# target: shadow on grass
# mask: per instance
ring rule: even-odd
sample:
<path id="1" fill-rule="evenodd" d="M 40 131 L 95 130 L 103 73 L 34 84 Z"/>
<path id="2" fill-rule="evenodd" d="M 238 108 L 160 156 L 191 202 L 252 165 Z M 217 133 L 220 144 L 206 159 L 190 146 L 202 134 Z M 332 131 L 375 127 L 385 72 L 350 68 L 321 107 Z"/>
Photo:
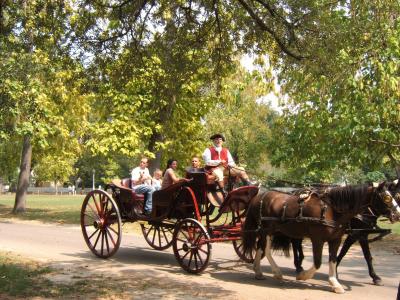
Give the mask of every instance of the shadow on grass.
<path id="1" fill-rule="evenodd" d="M 12 207 L 5 205 L 0 204 L 0 220 L 10 219 L 14 218 L 20 220 L 32 220 L 44 222 L 49 223 L 74 224 L 80 224 L 80 211 L 77 210 L 61 211 L 46 209 L 31 208 L 27 208 L 24 213 L 16 214 L 12 214 Z"/>

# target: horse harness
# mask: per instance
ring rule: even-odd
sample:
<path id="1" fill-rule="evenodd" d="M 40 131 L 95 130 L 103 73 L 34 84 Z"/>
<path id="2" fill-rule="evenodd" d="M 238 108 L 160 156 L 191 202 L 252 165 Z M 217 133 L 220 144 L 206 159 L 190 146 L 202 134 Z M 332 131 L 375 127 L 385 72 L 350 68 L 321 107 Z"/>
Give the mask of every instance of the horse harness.
<path id="1" fill-rule="evenodd" d="M 290 217 L 286 216 L 286 212 L 288 203 L 286 202 L 284 203 L 281 217 L 266 217 L 262 216 L 262 198 L 260 201 L 260 210 L 259 227 L 261 230 L 261 225 L 262 221 L 277 221 L 282 223 L 293 222 L 307 222 L 319 224 L 335 228 L 338 227 L 342 227 L 342 224 L 337 225 L 337 222 L 329 220 L 326 220 L 326 213 L 328 206 L 326 202 L 321 199 L 326 192 L 325 190 L 321 196 L 317 191 L 310 189 L 301 189 L 303 190 L 298 190 L 290 194 L 293 195 L 298 196 L 298 201 L 299 209 L 298 213 L 296 217 Z M 310 199 L 311 199 L 312 195 L 317 195 L 320 199 L 321 206 L 321 210 L 320 217 L 308 217 L 303 215 L 304 207 Z"/>

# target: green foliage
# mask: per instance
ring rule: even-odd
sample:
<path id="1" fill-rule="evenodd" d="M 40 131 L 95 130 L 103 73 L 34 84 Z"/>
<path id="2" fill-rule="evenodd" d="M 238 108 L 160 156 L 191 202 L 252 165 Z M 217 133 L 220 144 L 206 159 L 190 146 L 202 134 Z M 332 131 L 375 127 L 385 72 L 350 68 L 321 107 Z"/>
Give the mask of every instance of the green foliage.
<path id="1" fill-rule="evenodd" d="M 349 167 L 367 167 L 372 170 L 381 168 L 383 162 L 391 161 L 392 167 L 399 165 L 400 152 L 398 143 L 399 139 L 400 112 L 398 101 L 400 95 L 398 86 L 399 76 L 400 47 L 398 41 L 400 34 L 399 22 L 394 18 L 393 11 L 399 11 L 398 1 L 377 1 L 363 2 L 355 1 L 336 8 L 327 15 L 321 14 L 320 19 L 325 22 L 320 30 L 329 34 L 313 38 L 322 45 L 314 53 L 312 59 L 293 64 L 286 60 L 282 60 L 280 77 L 286 97 L 281 101 L 286 105 L 282 116 L 276 123 L 274 128 L 273 155 L 273 163 L 278 164 L 283 163 L 291 168 L 320 175 L 322 179 L 329 178 L 329 173 L 336 168 L 345 170 Z"/>
<path id="2" fill-rule="evenodd" d="M 258 70 L 251 72 L 244 71 L 243 67 L 237 66 L 237 71 L 225 79 L 222 84 L 223 88 L 220 94 L 220 101 L 206 116 L 206 120 L 207 137 L 214 133 L 219 132 L 224 134 L 227 140 L 227 145 L 236 162 L 247 166 L 253 173 L 267 161 L 267 149 L 271 137 L 269 126 L 275 115 L 273 111 L 268 104 L 264 102 L 262 97 L 272 91 L 273 87 L 271 70 L 262 65 L 258 65 Z M 266 172 L 261 170 L 259 175 Z"/>
<path id="3" fill-rule="evenodd" d="M 79 140 L 82 136 L 86 127 L 86 116 L 89 108 L 88 103 L 92 97 L 85 91 L 85 82 L 82 78 L 83 70 L 81 65 L 69 57 L 70 49 L 66 40 L 68 32 L 68 22 L 72 8 L 67 0 L 59 3 L 44 1 L 19 1 L 1 8 L 4 18 L 1 19 L 3 33 L 0 37 L 0 50 L 3 54 L 0 59 L 0 68 L 2 72 L 0 79 L 0 131 L 1 141 L 0 148 L 5 149 L 11 147 L 25 136 L 30 136 L 34 151 L 33 156 L 37 169 L 37 173 L 43 175 L 42 180 L 49 179 L 50 174 L 55 174 L 56 178 L 66 178 L 73 169 L 67 166 L 71 164 L 73 154 L 79 154 L 81 146 Z M 9 161 L 6 172 L 16 169 L 18 162 L 14 159 L 16 147 L 11 155 L 8 151 L 2 151 L 3 157 Z"/>

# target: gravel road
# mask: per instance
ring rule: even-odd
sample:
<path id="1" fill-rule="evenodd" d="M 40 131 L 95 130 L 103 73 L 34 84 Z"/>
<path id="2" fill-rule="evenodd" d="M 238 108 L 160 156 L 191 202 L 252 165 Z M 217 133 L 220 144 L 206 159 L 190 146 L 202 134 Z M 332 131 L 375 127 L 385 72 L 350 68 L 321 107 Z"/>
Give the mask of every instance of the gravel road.
<path id="1" fill-rule="evenodd" d="M 277 299 L 292 300 L 311 299 L 350 299 L 357 300 L 376 299 L 395 300 L 400 276 L 400 256 L 386 248 L 387 243 L 375 243 L 374 254 L 376 270 L 383 280 L 385 286 L 374 286 L 370 280 L 360 247 L 356 245 L 344 259 L 339 269 L 340 281 L 346 290 L 346 294 L 338 295 L 331 292 L 328 283 L 327 251 L 324 249 L 323 265 L 314 278 L 306 282 L 295 280 L 292 259 L 279 256 L 275 256 L 278 265 L 282 268 L 284 280 L 280 281 L 272 278 L 267 261 L 262 261 L 262 269 L 267 278 L 260 281 L 255 279 L 250 265 L 239 262 L 231 244 L 213 244 L 211 263 L 202 275 L 189 275 L 178 266 L 171 249 L 161 252 L 153 250 L 148 246 L 142 236 L 127 233 L 123 234 L 121 247 L 114 257 L 107 260 L 98 259 L 91 254 L 84 241 L 79 227 L 31 222 L 0 222 L 0 250 L 12 252 L 53 265 L 64 270 L 63 277 L 54 280 L 66 281 L 77 272 L 90 275 L 101 274 L 124 277 L 136 283 L 143 283 L 146 287 L 144 291 L 132 291 L 132 298 L 153 299 L 264 299 L 272 300 Z M 305 251 L 307 256 L 304 265 L 307 269 L 311 264 L 310 246 L 306 245 Z"/>

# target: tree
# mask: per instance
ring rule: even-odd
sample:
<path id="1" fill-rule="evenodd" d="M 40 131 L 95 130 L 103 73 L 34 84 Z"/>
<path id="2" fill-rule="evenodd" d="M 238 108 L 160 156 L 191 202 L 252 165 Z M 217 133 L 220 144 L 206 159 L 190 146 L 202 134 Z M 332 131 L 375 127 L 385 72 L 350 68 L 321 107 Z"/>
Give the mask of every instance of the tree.
<path id="1" fill-rule="evenodd" d="M 274 135 L 273 159 L 276 164 L 283 163 L 297 169 L 297 175 L 314 172 L 324 178 L 329 178 L 329 172 L 337 167 L 342 170 L 366 166 L 375 171 L 386 161 L 390 161 L 397 171 L 397 176 L 400 176 L 399 127 L 400 123 L 399 104 L 399 44 L 398 40 L 400 26 L 397 21 L 399 6 L 398 1 L 373 1 L 367 2 L 352 1 L 335 7 L 325 19 L 324 32 L 331 34 L 321 35 L 319 39 L 322 46 L 312 60 L 305 60 L 300 63 L 292 64 L 282 59 L 280 66 L 280 81 L 287 98 L 283 116 L 276 124 Z"/>
<path id="2" fill-rule="evenodd" d="M 32 156 L 35 152 L 43 156 L 44 151 L 57 149 L 59 163 L 70 151 L 78 152 L 79 139 L 83 132 L 88 107 L 87 102 L 90 98 L 85 93 L 83 85 L 81 66 L 69 57 L 68 39 L 66 35 L 71 8 L 68 1 L 37 1 L 17 1 L 1 7 L 1 24 L 0 47 L 3 54 L 0 59 L 0 68 L 2 72 L 0 79 L 0 136 L 4 143 L 11 142 L 18 137 L 22 142 L 21 159 L 14 213 L 24 212 L 26 205 L 26 195 L 31 169 Z"/>
<path id="3" fill-rule="evenodd" d="M 263 102 L 263 96 L 273 91 L 273 79 L 271 71 L 261 58 L 256 61 L 257 69 L 252 72 L 248 72 L 242 67 L 238 65 L 236 71 L 230 76 L 225 79 L 222 84 L 223 89 L 220 95 L 220 102 L 206 115 L 205 124 L 209 136 L 213 133 L 220 132 L 224 134 L 227 139 L 227 144 L 236 162 L 247 166 L 249 170 L 260 175 L 265 175 L 265 170 L 260 170 L 268 161 L 267 149 L 271 138 L 269 126 L 275 117 L 274 111 L 269 107 L 268 103 Z"/>

